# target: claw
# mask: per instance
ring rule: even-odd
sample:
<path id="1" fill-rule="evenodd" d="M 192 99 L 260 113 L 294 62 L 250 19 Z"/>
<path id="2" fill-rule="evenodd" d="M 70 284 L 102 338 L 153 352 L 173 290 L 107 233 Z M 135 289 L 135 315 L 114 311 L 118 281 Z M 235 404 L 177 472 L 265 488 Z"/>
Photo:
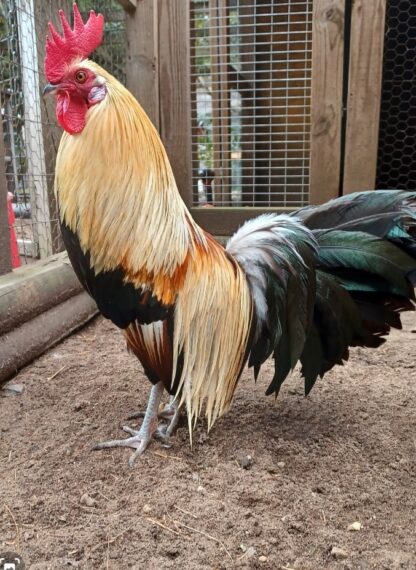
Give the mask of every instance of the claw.
<path id="1" fill-rule="evenodd" d="M 107 449 L 117 447 L 129 447 L 135 449 L 135 452 L 130 457 L 128 463 L 129 467 L 133 467 L 136 460 L 140 455 L 142 455 L 148 446 L 151 440 L 151 436 L 135 431 L 127 426 L 123 426 L 123 430 L 132 435 L 130 438 L 118 440 L 112 440 L 96 444 L 92 449 L 97 450 Z"/>
<path id="2" fill-rule="evenodd" d="M 123 426 L 122 429 L 132 437 L 121 440 L 114 440 L 98 443 L 92 449 L 99 450 L 117 447 L 130 447 L 136 450 L 130 457 L 128 463 L 129 467 L 133 467 L 136 460 L 146 449 L 150 442 L 155 431 L 156 431 L 158 422 L 157 415 L 158 406 L 164 390 L 162 381 L 153 386 L 149 398 L 147 409 L 143 423 L 139 431 L 134 430 L 128 426 Z"/>

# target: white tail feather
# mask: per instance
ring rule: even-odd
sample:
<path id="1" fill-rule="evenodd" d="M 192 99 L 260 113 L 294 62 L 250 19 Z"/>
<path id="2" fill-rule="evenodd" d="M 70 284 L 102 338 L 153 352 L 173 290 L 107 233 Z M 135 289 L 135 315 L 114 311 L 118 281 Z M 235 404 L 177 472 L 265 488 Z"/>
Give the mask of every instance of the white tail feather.
<path id="1" fill-rule="evenodd" d="M 276 269 L 276 259 L 280 259 L 283 266 L 288 267 L 288 261 L 281 250 L 282 246 L 289 247 L 303 264 L 303 260 L 297 251 L 295 244 L 291 239 L 294 233 L 303 233 L 305 238 L 313 244 L 315 240 L 311 232 L 297 219 L 286 215 L 270 214 L 265 214 L 248 221 L 231 237 L 227 244 L 226 249 L 238 262 L 244 270 L 251 287 L 257 321 L 256 330 L 256 337 L 267 317 L 267 306 L 266 297 L 267 277 L 266 268 Z"/>

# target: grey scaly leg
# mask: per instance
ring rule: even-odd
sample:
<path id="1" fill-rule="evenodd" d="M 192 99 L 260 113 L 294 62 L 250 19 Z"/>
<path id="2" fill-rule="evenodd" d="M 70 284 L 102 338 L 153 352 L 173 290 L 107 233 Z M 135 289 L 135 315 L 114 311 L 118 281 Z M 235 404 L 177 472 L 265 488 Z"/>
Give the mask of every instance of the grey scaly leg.
<path id="1" fill-rule="evenodd" d="M 177 398 L 171 395 L 169 402 L 165 407 L 163 411 L 165 414 L 165 418 L 170 420 L 167 425 L 160 425 L 155 433 L 155 435 L 165 443 L 165 445 L 169 445 L 169 440 L 175 431 L 178 425 L 180 417 L 181 410 L 179 406 Z"/>
<path id="2" fill-rule="evenodd" d="M 134 430 L 127 426 L 123 426 L 123 430 L 132 436 L 123 440 L 113 440 L 96 444 L 92 449 L 97 450 L 118 447 L 130 447 L 136 450 L 131 456 L 128 463 L 130 467 L 133 467 L 135 461 L 146 449 L 158 425 L 158 412 L 160 401 L 162 397 L 164 389 L 162 381 L 152 387 L 142 425 L 138 431 Z"/>

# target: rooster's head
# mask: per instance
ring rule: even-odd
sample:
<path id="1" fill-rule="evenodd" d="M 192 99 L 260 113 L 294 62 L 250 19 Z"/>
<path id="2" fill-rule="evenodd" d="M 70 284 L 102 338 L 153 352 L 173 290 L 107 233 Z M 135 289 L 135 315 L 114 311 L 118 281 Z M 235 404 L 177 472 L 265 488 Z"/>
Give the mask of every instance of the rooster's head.
<path id="1" fill-rule="evenodd" d="M 44 89 L 44 95 L 55 92 L 57 96 L 56 112 L 59 123 L 70 134 L 78 134 L 85 128 L 87 111 L 90 107 L 99 103 L 106 97 L 107 91 L 105 78 L 97 73 L 97 67 L 86 59 L 102 42 L 104 19 L 102 15 L 91 11 L 88 21 L 84 24 L 77 5 L 73 4 L 74 28 L 71 28 L 63 11 L 58 12 L 62 25 L 63 36 L 59 35 L 53 25 L 49 23 L 49 35 L 46 42 L 45 74 L 49 82 Z"/>

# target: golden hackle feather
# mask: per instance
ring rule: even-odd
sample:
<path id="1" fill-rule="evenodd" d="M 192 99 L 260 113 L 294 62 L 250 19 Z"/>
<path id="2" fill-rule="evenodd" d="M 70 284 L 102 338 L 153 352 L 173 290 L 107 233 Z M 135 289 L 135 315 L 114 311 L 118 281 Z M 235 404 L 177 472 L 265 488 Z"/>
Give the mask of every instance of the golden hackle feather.
<path id="1" fill-rule="evenodd" d="M 90 255 L 91 265 L 96 274 L 122 267 L 128 281 L 138 288 L 150 291 L 162 303 L 175 304 L 174 325 L 172 386 L 176 373 L 176 365 L 179 355 L 183 352 L 184 360 L 176 396 L 186 405 L 190 427 L 205 408 L 209 426 L 229 408 L 244 361 L 252 319 L 252 304 L 249 288 L 243 271 L 225 252 L 223 248 L 197 226 L 190 216 L 179 194 L 168 159 L 157 132 L 136 100 L 123 86 L 104 70 L 92 62 L 83 61 L 82 66 L 87 67 L 105 80 L 108 93 L 104 101 L 88 110 L 87 125 L 79 136 L 63 135 L 57 158 L 55 188 L 59 198 L 61 218 L 70 229 L 78 235 L 82 249 Z M 164 353 L 160 324 L 146 326 L 131 325 L 124 332 L 130 347 L 138 355 L 147 350 L 149 362 L 159 360 Z M 154 342 L 160 343 L 153 349 L 146 348 Z"/>

